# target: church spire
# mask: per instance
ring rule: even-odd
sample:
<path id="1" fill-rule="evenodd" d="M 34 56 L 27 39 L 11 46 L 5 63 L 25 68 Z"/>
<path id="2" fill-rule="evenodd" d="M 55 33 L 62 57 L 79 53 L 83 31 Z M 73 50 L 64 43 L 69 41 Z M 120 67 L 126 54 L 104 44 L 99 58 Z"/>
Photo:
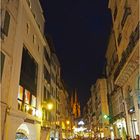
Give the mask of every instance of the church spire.
<path id="1" fill-rule="evenodd" d="M 73 99 L 73 94 L 72 92 L 71 99 L 71 107 L 73 107 L 74 100 Z"/>
<path id="2" fill-rule="evenodd" d="M 75 90 L 75 103 L 78 103 L 78 100 L 76 88 Z"/>

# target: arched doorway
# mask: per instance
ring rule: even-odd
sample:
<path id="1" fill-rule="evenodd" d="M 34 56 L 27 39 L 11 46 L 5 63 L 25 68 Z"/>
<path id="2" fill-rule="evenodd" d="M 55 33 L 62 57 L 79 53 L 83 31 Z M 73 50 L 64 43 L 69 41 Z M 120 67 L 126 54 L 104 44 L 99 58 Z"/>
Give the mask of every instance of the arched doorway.
<path id="1" fill-rule="evenodd" d="M 24 123 L 22 124 L 21 124 L 17 130 L 15 138 L 15 140 L 28 140 L 29 130 L 26 124 Z"/>
<path id="2" fill-rule="evenodd" d="M 16 140 L 28 140 L 28 138 L 25 134 L 21 132 L 17 132 L 16 135 Z"/>

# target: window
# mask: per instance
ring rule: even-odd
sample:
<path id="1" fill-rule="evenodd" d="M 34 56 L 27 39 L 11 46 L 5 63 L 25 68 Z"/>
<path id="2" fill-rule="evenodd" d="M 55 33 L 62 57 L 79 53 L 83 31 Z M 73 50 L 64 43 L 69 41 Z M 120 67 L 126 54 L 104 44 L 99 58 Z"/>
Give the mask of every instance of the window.
<path id="1" fill-rule="evenodd" d="M 136 44 L 140 37 L 139 35 L 140 29 L 140 22 L 138 22 L 137 26 L 134 32 L 133 33 L 133 40 L 135 44 Z"/>
<path id="2" fill-rule="evenodd" d="M 121 33 L 119 33 L 117 41 L 118 41 L 118 45 L 119 47 L 122 37 Z"/>
<path id="3" fill-rule="evenodd" d="M 115 21 L 117 14 L 117 6 L 115 6 L 114 15 L 113 14 L 114 18 L 114 22 Z"/>
<path id="4" fill-rule="evenodd" d="M 31 8 L 31 4 L 30 0 L 26 0 L 29 7 Z"/>
<path id="5" fill-rule="evenodd" d="M 28 50 L 24 47 L 23 49 L 22 58 L 21 68 L 20 79 L 20 83 L 23 87 L 27 89 L 32 93 L 33 93 L 34 96 L 36 96 L 37 88 L 37 83 L 38 69 L 38 65 L 36 61 L 32 56 Z"/>
<path id="6" fill-rule="evenodd" d="M 50 74 L 47 69 L 45 65 L 44 66 L 44 78 L 48 81 L 46 82 L 50 83 Z"/>
<path id="7" fill-rule="evenodd" d="M 7 37 L 8 35 L 9 28 L 10 20 L 10 15 L 7 10 L 5 13 L 4 25 L 2 31 Z"/>
<path id="8" fill-rule="evenodd" d="M 140 75 L 138 78 L 138 88 L 140 91 Z"/>
<path id="9" fill-rule="evenodd" d="M 123 17 L 121 23 L 122 29 L 128 17 L 131 13 L 131 8 L 129 7 L 125 7 L 125 9 Z"/>
<path id="10" fill-rule="evenodd" d="M 0 54 L 0 59 L 1 71 L 0 79 L 1 81 L 3 70 L 4 66 L 5 56 L 1 51 Z"/>
<path id="11" fill-rule="evenodd" d="M 42 100 L 46 100 L 47 99 L 46 92 L 46 87 L 44 85 L 44 99 Z"/>
<path id="12" fill-rule="evenodd" d="M 26 25 L 26 30 L 27 34 L 29 34 L 30 26 L 28 22 Z"/>
<path id="13" fill-rule="evenodd" d="M 38 51 L 40 54 L 40 46 L 38 44 Z"/>
<path id="14" fill-rule="evenodd" d="M 33 35 L 33 44 L 36 44 L 36 35 Z"/>
<path id="15" fill-rule="evenodd" d="M 48 53 L 45 47 L 44 48 L 44 54 L 45 58 L 49 65 L 50 65 L 50 58 Z"/>

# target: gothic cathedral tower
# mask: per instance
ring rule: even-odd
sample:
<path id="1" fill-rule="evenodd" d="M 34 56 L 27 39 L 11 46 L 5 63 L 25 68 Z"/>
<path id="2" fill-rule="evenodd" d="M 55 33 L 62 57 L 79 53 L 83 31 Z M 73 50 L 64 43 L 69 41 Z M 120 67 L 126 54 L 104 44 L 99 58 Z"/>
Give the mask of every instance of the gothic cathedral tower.
<path id="1" fill-rule="evenodd" d="M 71 105 L 72 111 L 74 115 L 74 117 L 75 119 L 80 117 L 81 113 L 80 108 L 80 103 L 78 102 L 78 98 L 76 90 L 75 91 L 72 95 L 71 98 Z"/>

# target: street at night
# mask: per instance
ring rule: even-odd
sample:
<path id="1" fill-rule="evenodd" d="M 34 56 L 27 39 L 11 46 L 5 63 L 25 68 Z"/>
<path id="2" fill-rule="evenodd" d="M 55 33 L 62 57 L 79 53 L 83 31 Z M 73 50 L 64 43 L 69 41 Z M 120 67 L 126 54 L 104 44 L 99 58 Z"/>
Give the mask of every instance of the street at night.
<path id="1" fill-rule="evenodd" d="M 0 87 L 0 140 L 140 140 L 140 45 L 140 38 L 139 34 L 140 30 L 140 12 L 139 10 L 140 0 L 47 0 L 1 0 L 1 18 L 0 23 L 1 31 L 0 68 L 1 66 Z"/>

